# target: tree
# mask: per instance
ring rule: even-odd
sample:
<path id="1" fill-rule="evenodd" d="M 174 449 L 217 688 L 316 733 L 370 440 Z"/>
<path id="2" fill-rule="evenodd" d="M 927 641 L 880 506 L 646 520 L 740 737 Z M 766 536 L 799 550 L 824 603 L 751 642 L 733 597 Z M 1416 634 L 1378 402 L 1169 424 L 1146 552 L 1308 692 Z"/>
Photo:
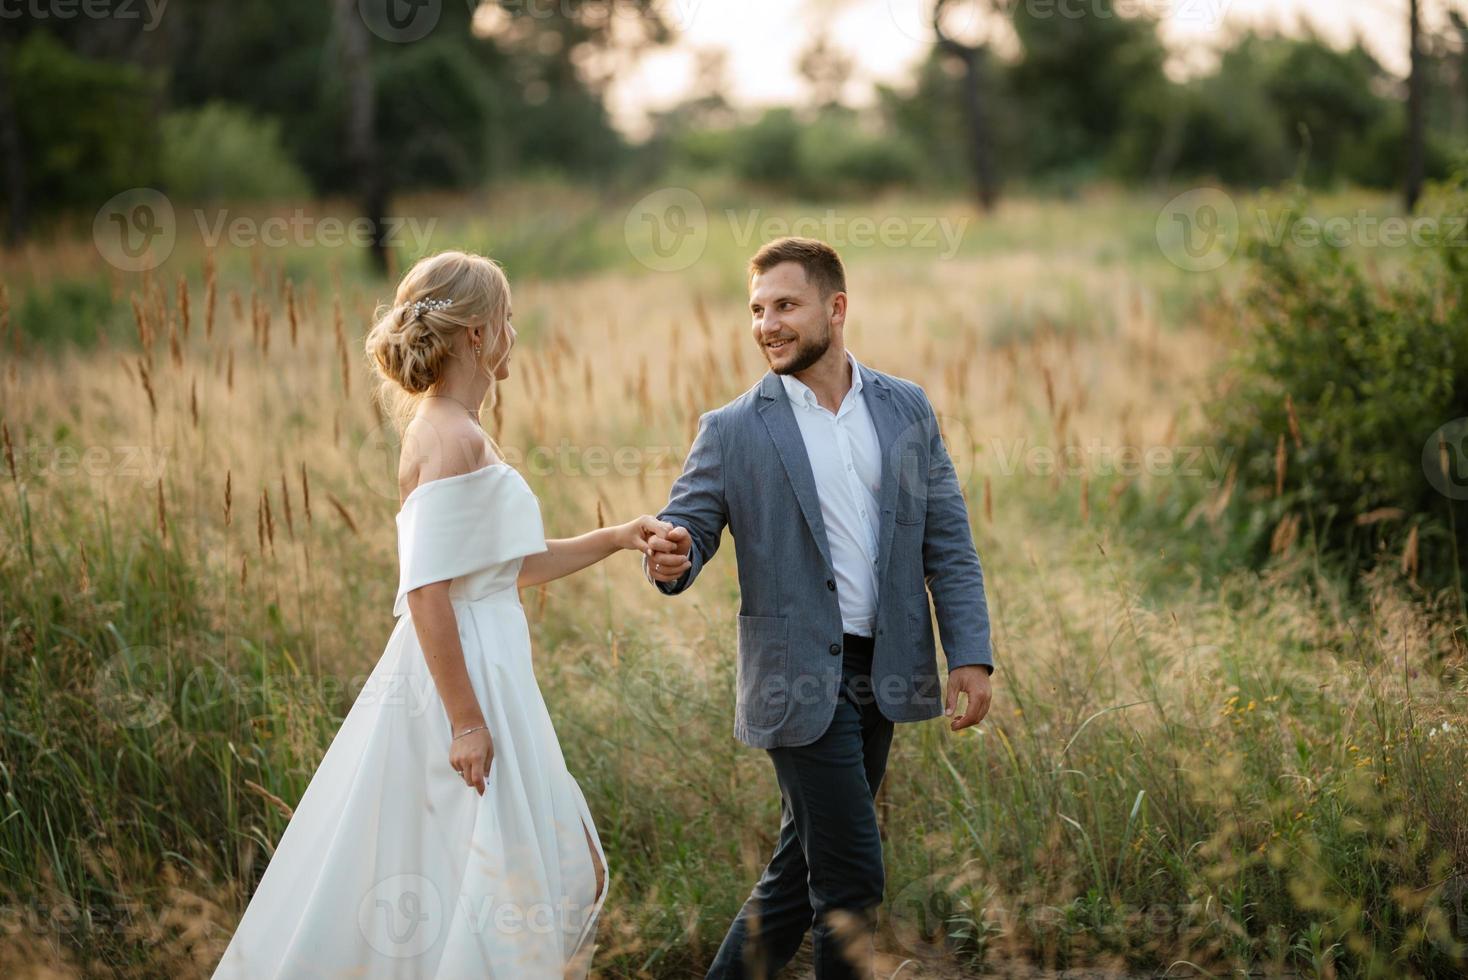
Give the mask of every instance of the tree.
<path id="1" fill-rule="evenodd" d="M 1425 70 L 1421 39 L 1420 0 L 1409 0 L 1409 34 L 1410 66 L 1408 82 L 1407 113 L 1408 117 L 1405 187 L 1405 202 L 1408 212 L 1414 211 L 1421 194 L 1426 164 L 1425 127 Z"/>
<path id="2" fill-rule="evenodd" d="M 382 175 L 375 131 L 375 97 L 367 27 L 357 8 L 357 0 L 336 0 L 334 10 L 340 62 L 348 96 L 348 116 L 346 122 L 346 152 L 352 166 L 363 212 L 372 226 L 371 256 L 378 273 L 384 273 L 388 268 L 385 217 L 388 189 Z"/>
<path id="3" fill-rule="evenodd" d="M 1113 0 L 1090 0 L 1070 5 L 1021 3 L 1005 4 L 1023 53 L 1010 72 L 1010 86 L 1024 115 L 1028 166 L 1044 171 L 1087 173 L 1114 162 L 1111 157 L 1117 138 L 1137 116 L 1167 98 L 1171 86 L 1163 71 L 1165 51 L 1158 34 L 1156 19 L 1145 13 L 1125 14 L 1119 8 L 1147 8 L 1146 4 L 1118 3 Z"/>
<path id="4" fill-rule="evenodd" d="M 10 45 L 6 39 L 0 39 L 0 155 L 3 159 L 5 196 L 8 203 L 6 222 L 5 241 L 12 247 L 22 244 L 28 230 L 27 187 L 25 168 L 25 155 L 9 79 Z"/>
<path id="5" fill-rule="evenodd" d="M 812 101 L 817 110 L 824 110 L 840 104 L 843 91 L 851 76 L 855 61 L 832 43 L 827 32 L 822 31 L 800 55 L 797 66 L 798 72 L 810 88 Z"/>
<path id="6" fill-rule="evenodd" d="M 949 0 L 936 0 L 933 12 L 933 28 L 940 50 L 962 64 L 962 95 L 968 134 L 968 158 L 973 174 L 978 201 L 983 210 L 990 211 L 996 206 L 1000 192 L 998 172 L 995 166 L 987 84 L 988 48 L 985 43 L 964 43 L 950 36 L 944 29 L 944 16 Z"/>
<path id="7" fill-rule="evenodd" d="M 29 218 L 39 217 L 42 201 L 49 211 L 73 206 L 91 215 L 103 201 L 122 191 L 150 184 L 158 173 L 159 139 L 154 107 L 160 85 L 155 75 L 129 63 L 82 56 L 68 49 L 48 31 L 28 32 L 20 42 L 6 51 L 4 74 L 14 115 L 15 137 L 12 146 L 25 159 L 11 161 L 24 179 L 17 200 Z"/>

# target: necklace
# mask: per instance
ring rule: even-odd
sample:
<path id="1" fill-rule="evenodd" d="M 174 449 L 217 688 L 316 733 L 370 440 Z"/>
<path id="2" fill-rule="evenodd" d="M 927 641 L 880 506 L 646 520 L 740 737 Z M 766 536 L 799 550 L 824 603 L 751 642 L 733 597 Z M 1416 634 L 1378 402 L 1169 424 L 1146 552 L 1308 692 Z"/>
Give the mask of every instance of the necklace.
<path id="1" fill-rule="evenodd" d="M 452 396 L 437 394 L 423 396 L 426 398 L 444 398 L 454 402 L 472 413 L 473 410 L 457 399 Z"/>
<path id="2" fill-rule="evenodd" d="M 428 395 L 424 398 L 444 398 L 453 401 L 466 411 L 477 423 L 478 419 L 477 410 L 469 408 L 457 399 L 447 395 Z"/>

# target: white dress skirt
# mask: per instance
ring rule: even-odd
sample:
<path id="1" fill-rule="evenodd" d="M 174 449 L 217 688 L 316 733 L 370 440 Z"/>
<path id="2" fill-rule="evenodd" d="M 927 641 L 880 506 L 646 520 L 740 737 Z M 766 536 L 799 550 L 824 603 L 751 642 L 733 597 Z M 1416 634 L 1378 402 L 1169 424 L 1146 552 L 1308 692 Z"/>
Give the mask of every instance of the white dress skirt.
<path id="1" fill-rule="evenodd" d="M 605 856 L 582 791 L 568 770 L 533 672 L 528 627 L 515 583 L 524 556 L 546 550 L 539 502 L 521 475 L 505 463 L 420 484 L 397 515 L 400 580 L 393 613 L 399 617 L 379 661 L 304 791 L 215 973 L 216 980 L 279 978 L 500 978 L 506 980 L 586 976 L 606 888 L 597 894 L 594 859 L 605 869 Z M 451 579 L 450 594 L 469 676 L 493 739 L 495 753 L 482 798 L 449 764 L 450 722 L 426 664 L 406 603 L 407 591 Z"/>

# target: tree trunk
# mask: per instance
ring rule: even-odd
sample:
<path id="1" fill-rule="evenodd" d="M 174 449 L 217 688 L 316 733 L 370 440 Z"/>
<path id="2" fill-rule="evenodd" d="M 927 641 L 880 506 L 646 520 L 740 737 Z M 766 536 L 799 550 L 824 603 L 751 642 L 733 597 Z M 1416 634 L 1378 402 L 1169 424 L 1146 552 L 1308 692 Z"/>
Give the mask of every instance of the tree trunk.
<path id="1" fill-rule="evenodd" d="M 1405 192 L 1405 203 L 1408 212 L 1412 212 L 1420 199 L 1425 172 L 1425 69 L 1421 43 L 1420 0 L 1409 0 L 1409 15 L 1410 72 L 1408 82 L 1408 125 Z"/>
<path id="2" fill-rule="evenodd" d="M 24 147 L 9 78 L 10 48 L 8 42 L 0 41 L 0 154 L 3 158 L 3 184 L 8 202 L 5 238 L 7 245 L 13 247 L 23 243 L 27 234 L 29 221 Z"/>
<path id="3" fill-rule="evenodd" d="M 378 274 L 386 274 L 388 266 L 385 213 L 387 207 L 388 189 L 382 174 L 375 135 L 375 95 L 367 27 L 359 14 L 356 0 L 335 0 L 336 24 L 341 43 L 342 73 L 346 88 L 348 113 L 346 151 L 354 172 L 362 209 L 372 228 L 371 255 Z"/>
<path id="4" fill-rule="evenodd" d="M 1463 14 L 1455 10 L 1449 10 L 1449 19 L 1456 33 L 1459 49 L 1454 87 L 1452 93 L 1453 117 L 1453 126 L 1457 131 L 1468 127 L 1468 21 Z"/>
<path id="5" fill-rule="evenodd" d="M 988 112 L 989 106 L 986 83 L 987 47 L 983 44 L 972 44 L 959 41 L 947 35 L 943 23 L 944 12 L 949 0 L 936 0 L 932 13 L 932 26 L 937 44 L 945 54 L 959 59 L 963 65 L 963 110 L 966 117 L 969 141 L 968 155 L 979 205 L 986 213 L 993 210 L 999 198 L 999 180 L 992 147 L 993 140 Z"/>
<path id="6" fill-rule="evenodd" d="M 986 52 L 981 48 L 969 48 L 963 60 L 965 64 L 964 93 L 965 110 L 968 120 L 971 165 L 974 175 L 979 203 L 984 212 L 993 211 L 999 196 L 997 170 L 994 161 L 985 90 Z"/>

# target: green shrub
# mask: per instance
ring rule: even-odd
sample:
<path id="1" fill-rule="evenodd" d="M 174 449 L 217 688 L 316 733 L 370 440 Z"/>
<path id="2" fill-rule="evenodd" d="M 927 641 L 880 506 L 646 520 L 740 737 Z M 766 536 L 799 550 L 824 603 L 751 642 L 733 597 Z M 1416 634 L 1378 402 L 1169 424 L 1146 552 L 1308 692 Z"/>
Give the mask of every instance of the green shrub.
<path id="1" fill-rule="evenodd" d="M 499 130 L 495 153 L 505 155 L 504 109 L 497 107 L 494 97 L 497 83 L 471 54 L 448 38 L 430 38 L 389 52 L 376 67 L 378 132 L 391 135 L 382 140 L 382 163 L 393 187 L 416 188 L 477 185 L 486 175 L 487 138 L 492 131 Z"/>
<path id="2" fill-rule="evenodd" d="M 168 190 L 186 200 L 300 198 L 310 193 L 310 183 L 282 145 L 279 120 L 259 118 L 246 109 L 221 102 L 212 102 L 202 107 L 168 114 L 162 119 L 162 169 Z"/>
<path id="3" fill-rule="evenodd" d="M 751 123 L 724 129 L 694 131 L 681 135 L 676 146 L 680 163 L 696 171 L 723 171 L 749 183 L 803 196 L 822 197 L 847 193 L 861 193 L 914 181 L 921 170 L 917 151 L 906 139 L 897 139 L 866 129 L 855 112 L 840 108 L 829 109 L 810 122 L 800 120 L 788 107 L 768 110 Z"/>
<path id="4" fill-rule="evenodd" d="M 10 84 L 26 159 L 27 197 L 39 211 L 77 205 L 93 209 L 118 192 L 151 183 L 157 172 L 157 133 L 150 109 L 159 84 L 136 66 L 83 58 L 71 52 L 44 30 L 30 34 L 17 48 L 6 81 Z"/>
<path id="5" fill-rule="evenodd" d="M 1405 113 L 1392 113 L 1381 118 L 1358 140 L 1343 149 L 1341 162 L 1343 171 L 1348 180 L 1363 186 L 1390 189 L 1398 186 L 1405 168 L 1407 148 L 1407 126 Z M 1451 175 L 1453 168 L 1453 142 L 1451 137 L 1429 130 L 1425 142 L 1425 172 L 1430 179 L 1439 179 Z"/>
<path id="6" fill-rule="evenodd" d="M 1261 85 L 1236 66 L 1237 56 L 1232 52 L 1225 56 L 1218 72 L 1178 86 L 1159 97 L 1139 105 L 1117 137 L 1113 158 L 1116 171 L 1124 177 L 1137 178 L 1163 173 L 1210 176 L 1233 185 L 1271 184 L 1288 177 L 1297 160 L 1285 124 Z"/>
<path id="7" fill-rule="evenodd" d="M 132 323 L 128 301 L 115 299 L 105 278 L 92 279 L 60 280 L 25 291 L 15 311 L 16 322 L 27 338 L 52 348 L 68 343 L 90 348 L 103 334 L 115 340 L 124 337 Z"/>
<path id="8" fill-rule="evenodd" d="M 802 192 L 814 194 L 851 193 L 877 189 L 914 180 L 919 168 L 913 150 L 904 142 L 863 131 L 854 116 L 843 118 L 844 114 L 824 117 L 801 131 L 796 149 L 797 170 Z"/>
<path id="9" fill-rule="evenodd" d="M 1232 496 L 1238 532 L 1252 536 L 1252 557 L 1266 560 L 1279 533 L 1318 545 L 1320 554 L 1342 559 L 1346 569 L 1360 571 L 1380 558 L 1396 560 L 1415 547 L 1424 580 L 1439 586 L 1454 581 L 1467 513 L 1454 512 L 1455 500 L 1438 490 L 1436 432 L 1468 414 L 1468 326 L 1462 308 L 1468 273 L 1462 222 L 1468 214 L 1468 195 L 1462 178 L 1434 190 L 1417 215 L 1434 220 L 1443 240 L 1410 248 L 1390 274 L 1382 274 L 1339 242 L 1308 245 L 1292 233 L 1306 214 L 1301 195 L 1281 204 L 1279 241 L 1255 240 L 1247 246 L 1255 267 L 1242 304 L 1249 336 L 1208 416 L 1215 436 L 1238 451 L 1237 485 Z"/>
<path id="10" fill-rule="evenodd" d="M 789 109 L 780 108 L 768 111 L 755 123 L 737 129 L 731 135 L 731 162 L 737 176 L 753 183 L 789 187 L 794 178 L 801 126 Z"/>

